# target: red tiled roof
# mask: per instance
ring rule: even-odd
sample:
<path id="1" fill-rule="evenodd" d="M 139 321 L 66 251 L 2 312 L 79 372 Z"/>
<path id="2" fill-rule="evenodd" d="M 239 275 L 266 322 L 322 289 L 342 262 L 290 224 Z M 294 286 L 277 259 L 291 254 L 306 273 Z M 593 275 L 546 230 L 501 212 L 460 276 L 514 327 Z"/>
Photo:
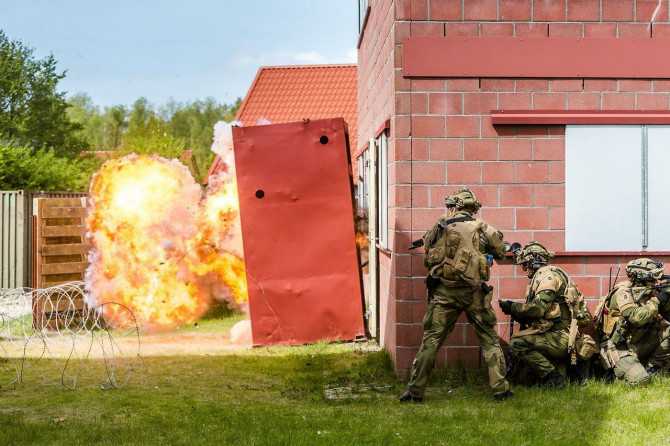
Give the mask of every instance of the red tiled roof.
<path id="1" fill-rule="evenodd" d="M 343 117 L 348 125 L 350 145 L 353 151 L 357 146 L 357 66 L 353 64 L 341 65 L 316 65 L 261 67 L 237 113 L 235 120 L 241 121 L 243 126 L 256 126 L 262 117 L 273 124 L 295 122 L 307 118 L 311 120 Z M 219 160 L 217 156 L 212 165 L 208 177 L 216 168 Z"/>

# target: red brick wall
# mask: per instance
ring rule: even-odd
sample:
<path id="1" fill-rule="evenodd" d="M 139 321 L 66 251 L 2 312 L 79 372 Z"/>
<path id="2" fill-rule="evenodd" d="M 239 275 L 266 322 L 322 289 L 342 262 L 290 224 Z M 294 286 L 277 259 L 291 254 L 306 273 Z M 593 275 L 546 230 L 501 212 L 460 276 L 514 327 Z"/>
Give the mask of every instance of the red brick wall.
<path id="1" fill-rule="evenodd" d="M 386 91 L 388 80 L 384 77 L 381 85 L 373 85 L 370 65 L 393 59 L 394 94 L 391 136 L 393 150 L 389 150 L 389 217 L 392 255 L 382 258 L 382 289 L 388 288 L 390 294 L 384 302 L 386 330 L 395 329 L 395 335 L 386 333 L 384 344 L 392 354 L 398 374 L 406 374 L 418 349 L 422 335 L 421 322 L 425 308 L 424 268 L 419 254 L 407 253 L 410 241 L 421 236 L 443 210 L 444 195 L 465 186 L 473 190 L 483 204 L 481 217 L 504 232 L 507 240 L 524 243 L 534 239 L 555 251 L 563 251 L 565 246 L 565 127 L 548 125 L 491 125 L 491 109 L 617 109 L 621 110 L 666 109 L 670 107 L 670 81 L 642 79 L 493 79 L 481 78 L 415 79 L 402 77 L 402 38 L 409 36 L 449 36 L 626 37 L 647 38 L 670 37 L 668 2 L 664 1 L 652 25 L 650 21 L 659 1 L 634 0 L 395 0 L 390 7 L 387 2 L 371 2 L 373 15 L 395 12 L 395 24 L 375 27 L 393 30 L 394 45 L 390 54 L 386 43 L 381 51 L 360 50 L 359 64 L 365 71 L 359 79 L 359 103 L 368 108 L 359 113 L 359 132 L 361 142 L 370 136 L 374 124 L 389 108 L 376 106 L 370 92 Z M 615 256 L 563 256 L 554 262 L 571 274 L 584 294 L 595 299 L 607 292 L 609 267 L 614 264 L 624 264 L 631 258 Z M 438 365 L 453 365 L 460 361 L 469 366 L 477 366 L 479 359 L 478 343 L 463 317 L 438 357 Z M 523 298 L 527 278 L 507 261 L 493 268 L 495 276 L 490 283 L 496 288 L 495 297 Z M 508 335 L 508 317 L 500 314 L 499 331 L 505 342 Z"/>

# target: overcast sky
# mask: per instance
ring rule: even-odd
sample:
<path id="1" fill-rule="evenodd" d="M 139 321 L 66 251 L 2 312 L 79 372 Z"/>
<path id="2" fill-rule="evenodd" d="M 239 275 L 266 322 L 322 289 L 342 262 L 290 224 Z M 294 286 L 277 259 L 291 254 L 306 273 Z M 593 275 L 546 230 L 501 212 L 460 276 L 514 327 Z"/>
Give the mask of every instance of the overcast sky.
<path id="1" fill-rule="evenodd" d="M 129 105 L 142 95 L 158 106 L 172 97 L 178 101 L 189 101 L 210 96 L 223 103 L 229 103 L 245 95 L 259 67 L 266 65 L 287 65 L 355 62 L 358 24 L 358 0 L 133 0 L 0 0 L 0 27 L 10 39 L 17 39 L 35 49 L 35 55 L 40 58 L 52 53 L 58 61 L 59 70 L 67 70 L 66 78 L 58 85 L 69 95 L 80 92 L 88 93 L 95 103 L 102 106 L 118 104 Z"/>

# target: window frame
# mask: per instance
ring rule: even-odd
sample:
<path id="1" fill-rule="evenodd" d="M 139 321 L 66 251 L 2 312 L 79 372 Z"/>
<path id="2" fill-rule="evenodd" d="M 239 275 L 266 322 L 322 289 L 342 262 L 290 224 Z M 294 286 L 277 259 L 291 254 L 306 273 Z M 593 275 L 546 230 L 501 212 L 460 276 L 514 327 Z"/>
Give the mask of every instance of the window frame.
<path id="1" fill-rule="evenodd" d="M 658 194 L 662 190 L 663 180 L 662 171 L 657 168 L 659 157 L 670 159 L 670 139 L 666 138 L 670 133 L 670 125 L 631 124 L 567 125 L 565 135 L 565 248 L 567 253 L 602 254 L 643 253 L 658 254 L 670 251 L 670 236 L 663 238 L 665 232 L 663 223 L 664 213 L 654 212 L 659 203 Z M 593 157 L 593 150 L 600 150 L 596 157 L 602 156 L 602 161 L 615 160 L 616 164 L 609 164 L 607 168 L 618 172 L 619 183 L 616 190 L 610 190 L 608 198 L 615 196 L 622 202 L 617 212 L 598 213 L 598 208 L 588 210 L 584 203 L 603 197 L 589 180 L 594 181 L 584 173 L 593 167 L 593 159 L 589 164 L 589 157 Z M 640 153 L 626 153 L 627 160 L 617 157 L 617 151 L 621 154 L 622 148 L 619 144 L 619 138 L 613 138 L 614 129 L 622 139 L 628 138 L 626 143 Z M 621 245 L 614 244 L 619 240 L 615 233 L 623 228 L 632 228 L 633 233 L 626 233 Z M 574 235 L 586 230 L 583 239 L 601 237 L 590 245 Z M 600 171 L 595 181 L 607 181 L 609 171 Z M 588 145 L 589 139 L 599 140 L 598 131 L 603 136 L 604 146 L 599 142 Z M 576 209 L 582 212 L 580 221 L 572 216 Z M 603 224 L 614 225 L 609 232 L 603 232 Z M 571 157 L 577 158 L 585 166 L 575 169 L 577 163 Z M 580 198 L 575 190 L 590 190 Z M 584 216 L 587 212 L 591 227 L 586 226 Z M 632 176 L 633 190 L 624 190 L 632 186 L 626 176 Z M 623 166 L 628 171 L 624 176 L 620 171 Z M 584 140 L 570 140 L 580 135 Z M 650 133 L 653 144 L 650 152 Z M 650 207 L 650 196 L 655 199 Z M 586 202 L 574 205 L 580 199 Z M 666 146 L 668 154 L 662 153 Z M 588 178 L 580 183 L 579 178 Z M 578 227 L 573 226 L 578 222 L 582 225 Z M 631 193 L 638 197 L 628 197 Z"/>

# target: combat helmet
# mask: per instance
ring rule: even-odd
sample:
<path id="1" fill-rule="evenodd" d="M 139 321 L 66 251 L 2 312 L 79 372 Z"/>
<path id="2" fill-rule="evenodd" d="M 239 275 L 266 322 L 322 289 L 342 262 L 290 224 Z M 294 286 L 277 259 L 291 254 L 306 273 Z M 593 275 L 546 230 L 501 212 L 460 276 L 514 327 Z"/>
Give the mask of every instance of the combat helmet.
<path id="1" fill-rule="evenodd" d="M 460 210 L 465 209 L 474 214 L 481 208 L 481 203 L 477 199 L 474 193 L 466 188 L 461 190 L 453 193 L 446 197 L 445 202 L 445 206 L 448 208 L 454 207 Z"/>
<path id="2" fill-rule="evenodd" d="M 630 261 L 626 266 L 626 272 L 629 279 L 634 283 L 641 283 L 645 281 L 658 280 L 662 279 L 664 265 L 662 262 L 653 260 L 648 258 L 640 258 Z"/>
<path id="3" fill-rule="evenodd" d="M 548 250 L 539 242 L 532 241 L 522 248 L 514 250 L 514 263 L 518 265 L 525 265 L 532 270 L 537 270 L 542 266 L 548 264 L 555 255 L 554 252 Z"/>

